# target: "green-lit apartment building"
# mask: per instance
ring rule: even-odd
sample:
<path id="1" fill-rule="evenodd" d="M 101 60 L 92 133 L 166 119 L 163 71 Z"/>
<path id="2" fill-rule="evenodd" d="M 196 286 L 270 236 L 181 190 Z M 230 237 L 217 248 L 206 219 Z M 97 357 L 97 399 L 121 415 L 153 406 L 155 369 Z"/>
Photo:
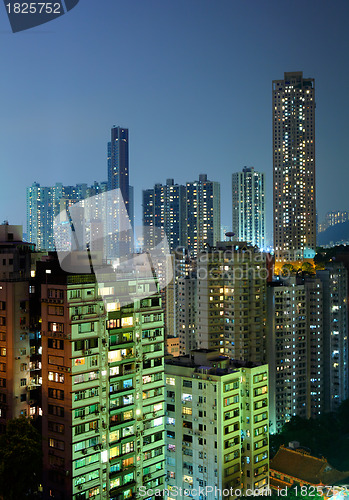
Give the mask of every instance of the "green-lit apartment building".
<path id="1" fill-rule="evenodd" d="M 168 493 L 168 500 L 174 500 L 182 491 L 183 497 L 188 496 L 202 500 L 215 500 L 219 498 L 236 499 L 245 491 L 246 495 L 251 495 L 253 491 L 266 489 L 268 485 L 268 470 L 269 458 L 268 454 L 269 418 L 268 395 L 268 365 L 241 361 L 235 362 L 225 356 L 217 354 L 216 350 L 200 349 L 192 351 L 190 355 L 169 359 L 165 365 L 166 381 L 166 451 L 167 471 L 166 482 Z"/>
<path id="2" fill-rule="evenodd" d="M 117 500 L 135 498 L 140 485 L 147 489 L 164 487 L 164 354 L 163 317 L 160 294 L 144 299 L 137 299 L 137 292 L 148 286 L 146 280 L 125 280 L 125 290 L 134 295 L 134 302 L 122 308 L 116 300 L 105 305 L 100 297 L 102 284 L 97 284 L 93 275 L 68 275 L 61 271 L 57 262 L 48 260 L 37 267 L 37 281 L 41 283 L 42 323 L 42 374 L 43 408 L 44 498 L 69 499 L 79 500 L 89 498 Z"/>

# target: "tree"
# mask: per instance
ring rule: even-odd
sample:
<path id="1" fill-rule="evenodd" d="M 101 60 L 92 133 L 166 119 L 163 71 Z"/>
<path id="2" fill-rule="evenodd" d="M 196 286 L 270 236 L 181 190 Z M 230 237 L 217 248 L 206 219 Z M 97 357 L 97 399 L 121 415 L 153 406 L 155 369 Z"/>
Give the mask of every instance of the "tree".
<path id="1" fill-rule="evenodd" d="M 42 464 L 41 437 L 37 430 L 33 427 L 29 419 L 23 417 L 8 421 L 5 434 L 0 437 L 0 494 L 4 500 L 17 500 L 27 498 L 36 498 L 36 493 L 40 484 Z"/>
<path id="2" fill-rule="evenodd" d="M 287 263 L 282 266 L 281 273 L 283 277 L 287 277 L 295 274 L 297 270 L 296 269 L 291 263 Z"/>
<path id="3" fill-rule="evenodd" d="M 270 436 L 270 456 L 273 457 L 281 444 L 287 446 L 290 441 L 299 441 L 302 447 L 309 450 L 312 455 L 320 457 L 324 456 L 329 462 L 334 467 L 341 471 L 349 471 L 349 457 L 348 453 L 349 443 L 349 400 L 345 400 L 336 412 L 325 413 L 321 415 L 316 419 L 305 419 L 298 416 L 292 417 L 290 421 L 284 424 L 281 432 Z"/>
<path id="4" fill-rule="evenodd" d="M 313 265 L 309 262 L 306 261 L 305 263 L 304 261 L 301 267 L 302 274 L 303 276 L 308 275 L 313 275 L 315 274 L 315 270 Z"/>

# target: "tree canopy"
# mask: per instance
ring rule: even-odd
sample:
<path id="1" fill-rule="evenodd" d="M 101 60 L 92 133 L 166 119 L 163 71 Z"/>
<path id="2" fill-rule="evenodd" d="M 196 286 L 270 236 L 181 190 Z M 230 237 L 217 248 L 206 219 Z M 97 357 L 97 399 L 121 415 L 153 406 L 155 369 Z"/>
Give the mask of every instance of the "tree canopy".
<path id="1" fill-rule="evenodd" d="M 0 438 L 0 494 L 4 500 L 17 500 L 25 498 L 37 498 L 35 494 L 41 481 L 42 460 L 41 441 L 41 437 L 39 433 L 32 425 L 30 420 L 24 417 L 19 418 L 8 421 L 5 433 Z"/>
<path id="2" fill-rule="evenodd" d="M 281 444 L 287 446 L 290 441 L 298 441 L 302 447 L 308 448 L 312 455 L 320 457 L 325 457 L 331 465 L 339 470 L 345 471 L 349 470 L 349 399 L 342 403 L 337 412 L 323 414 L 316 419 L 306 419 L 296 416 L 284 425 L 281 432 L 270 436 L 270 452 L 271 456 L 275 455 Z"/>

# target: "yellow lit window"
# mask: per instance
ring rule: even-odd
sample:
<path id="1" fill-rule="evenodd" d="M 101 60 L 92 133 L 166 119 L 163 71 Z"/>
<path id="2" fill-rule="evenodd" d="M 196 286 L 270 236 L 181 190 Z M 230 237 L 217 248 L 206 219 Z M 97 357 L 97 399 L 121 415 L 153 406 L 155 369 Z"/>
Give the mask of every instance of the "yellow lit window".
<path id="1" fill-rule="evenodd" d="M 84 365 L 85 363 L 85 357 L 81 358 L 74 359 L 76 360 L 74 362 L 75 366 Z"/>
<path id="2" fill-rule="evenodd" d="M 132 316 L 130 317 L 125 317 L 121 319 L 121 325 L 122 327 L 133 326 L 133 318 Z"/>

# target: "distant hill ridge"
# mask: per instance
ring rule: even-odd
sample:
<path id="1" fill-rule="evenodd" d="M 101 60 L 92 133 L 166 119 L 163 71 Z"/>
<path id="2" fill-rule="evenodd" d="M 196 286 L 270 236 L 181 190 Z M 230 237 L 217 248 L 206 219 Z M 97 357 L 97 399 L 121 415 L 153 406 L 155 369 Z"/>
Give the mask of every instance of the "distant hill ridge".
<path id="1" fill-rule="evenodd" d="M 337 224 L 333 226 L 328 227 L 324 232 L 318 233 L 317 238 L 317 245 L 320 246 L 334 244 L 344 241 L 349 241 L 349 221 L 345 221 L 347 222 Z"/>

